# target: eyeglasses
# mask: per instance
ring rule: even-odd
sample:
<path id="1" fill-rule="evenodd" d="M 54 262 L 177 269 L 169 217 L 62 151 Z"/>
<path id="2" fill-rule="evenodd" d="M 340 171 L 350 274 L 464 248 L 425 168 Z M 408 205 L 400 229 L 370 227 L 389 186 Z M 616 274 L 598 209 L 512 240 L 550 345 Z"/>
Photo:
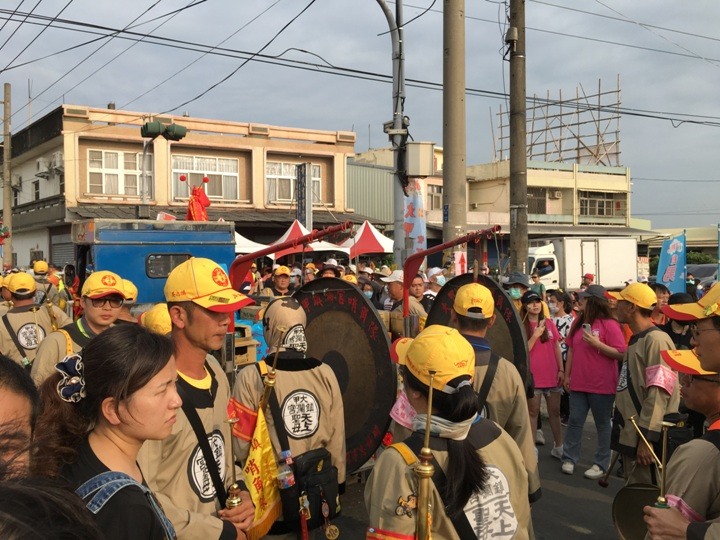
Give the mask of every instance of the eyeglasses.
<path id="1" fill-rule="evenodd" d="M 94 298 L 90 299 L 93 307 L 98 308 L 104 307 L 108 302 L 111 308 L 118 308 L 122 306 L 124 302 L 124 298 L 117 296 L 107 296 L 99 298 Z"/>
<path id="2" fill-rule="evenodd" d="M 718 331 L 719 329 L 715 327 L 698 329 L 696 324 L 692 323 L 694 324 L 690 324 L 690 328 L 693 338 L 697 338 L 701 333 L 708 331 Z"/>
<path id="3" fill-rule="evenodd" d="M 716 377 L 711 377 L 705 376 L 680 373 L 680 380 L 681 384 L 690 385 L 695 380 L 704 381 L 713 383 L 720 384 L 720 379 Z"/>

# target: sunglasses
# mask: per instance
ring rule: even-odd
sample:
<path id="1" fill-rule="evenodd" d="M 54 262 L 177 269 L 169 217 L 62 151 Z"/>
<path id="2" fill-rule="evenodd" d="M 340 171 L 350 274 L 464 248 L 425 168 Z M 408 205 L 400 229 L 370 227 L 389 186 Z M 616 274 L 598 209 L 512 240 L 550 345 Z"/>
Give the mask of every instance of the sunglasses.
<path id="1" fill-rule="evenodd" d="M 719 329 L 715 327 L 698 329 L 696 324 L 691 322 L 690 327 L 690 328 L 693 338 L 697 338 L 701 333 L 709 331 L 718 331 Z"/>
<path id="2" fill-rule="evenodd" d="M 96 298 L 90 299 L 93 307 L 98 308 L 104 307 L 108 302 L 111 308 L 118 308 L 122 306 L 124 302 L 123 298 L 119 296 L 104 296 L 106 297 Z"/>

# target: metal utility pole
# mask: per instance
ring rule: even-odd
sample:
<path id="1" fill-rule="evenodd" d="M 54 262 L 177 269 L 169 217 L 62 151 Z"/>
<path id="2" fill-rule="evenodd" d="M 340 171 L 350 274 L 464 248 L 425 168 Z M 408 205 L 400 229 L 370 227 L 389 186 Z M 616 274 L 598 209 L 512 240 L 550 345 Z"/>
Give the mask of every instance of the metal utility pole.
<path id="1" fill-rule="evenodd" d="M 526 130 L 526 68 L 525 45 L 525 0 L 510 0 L 510 25 L 505 39 L 510 51 L 510 102 L 509 106 L 510 120 L 509 127 L 510 133 L 510 269 L 525 273 L 529 272 L 528 261 L 527 183 Z"/>
<path id="2" fill-rule="evenodd" d="M 388 134 L 394 150 L 394 165 L 395 179 L 393 193 L 394 237 L 393 260 L 400 269 L 403 265 L 407 255 L 404 225 L 404 206 L 405 188 L 407 181 L 405 153 L 408 134 L 407 127 L 408 121 L 404 114 L 405 87 L 404 70 L 404 45 L 402 23 L 402 0 L 396 0 L 395 17 L 384 0 L 377 0 L 385 15 L 389 25 L 392 44 L 393 78 L 393 119 L 384 125 L 385 132 Z"/>
<path id="3" fill-rule="evenodd" d="M 467 224 L 466 167 L 466 124 L 465 79 L 465 0 L 444 0 L 443 27 L 443 149 L 443 242 L 446 243 L 463 234 Z M 454 246 L 453 251 L 461 250 L 462 246 Z"/>
<path id="4" fill-rule="evenodd" d="M 3 246 L 3 263 L 12 267 L 13 260 L 12 255 L 12 202 L 11 169 L 11 127 L 10 123 L 11 113 L 11 87 L 10 83 L 5 83 L 3 104 L 4 108 L 3 121 L 3 223 L 7 228 L 10 234 L 5 240 Z"/>

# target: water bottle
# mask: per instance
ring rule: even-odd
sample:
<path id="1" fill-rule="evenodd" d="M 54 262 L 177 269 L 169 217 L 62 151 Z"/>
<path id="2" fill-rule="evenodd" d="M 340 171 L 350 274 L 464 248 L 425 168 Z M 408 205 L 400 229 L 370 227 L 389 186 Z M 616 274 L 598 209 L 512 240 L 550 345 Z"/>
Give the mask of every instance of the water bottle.
<path id="1" fill-rule="evenodd" d="M 288 489 L 295 485 L 295 479 L 292 467 L 288 463 L 291 458 L 288 450 L 281 453 L 283 458 L 278 464 L 278 470 L 277 483 L 280 490 Z"/>

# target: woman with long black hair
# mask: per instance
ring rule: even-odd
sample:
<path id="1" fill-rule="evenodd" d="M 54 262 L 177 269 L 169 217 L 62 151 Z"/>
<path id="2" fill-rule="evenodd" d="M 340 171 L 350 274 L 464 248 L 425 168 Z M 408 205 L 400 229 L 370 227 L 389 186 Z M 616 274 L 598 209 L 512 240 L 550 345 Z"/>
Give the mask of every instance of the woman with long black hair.
<path id="1" fill-rule="evenodd" d="M 105 539 L 142 539 L 175 538 L 174 530 L 148 487 L 136 460 L 138 453 L 145 440 L 165 438 L 171 433 L 181 401 L 175 387 L 177 373 L 170 339 L 134 324 L 115 326 L 93 338 L 80 354 L 72 354 L 57 364 L 55 374 L 46 380 L 40 388 L 41 410 L 37 423 L 37 432 L 43 435 L 38 441 L 38 456 L 42 456 L 43 472 L 52 476 L 61 476 L 71 484 L 93 514 Z"/>
<path id="2" fill-rule="evenodd" d="M 406 393 L 411 407 L 417 412 L 412 423 L 413 434 L 401 443 L 392 445 L 379 456 L 365 490 L 365 500 L 369 516 L 368 538 L 386 538 L 389 533 L 394 538 L 414 538 L 418 504 L 429 504 L 431 516 L 431 533 L 434 538 L 453 539 L 483 538 L 503 534 L 519 540 L 529 538 L 530 516 L 527 489 L 527 475 L 522 456 L 516 444 L 508 434 L 492 421 L 478 418 L 477 397 L 471 383 L 475 367 L 475 356 L 472 346 L 454 329 L 439 325 L 432 325 L 423 330 L 415 339 L 403 338 L 395 346 Z M 431 481 L 429 501 L 418 501 L 418 481 L 413 468 L 423 443 L 427 420 L 430 372 L 434 372 L 430 432 L 430 445 L 436 472 Z"/>

